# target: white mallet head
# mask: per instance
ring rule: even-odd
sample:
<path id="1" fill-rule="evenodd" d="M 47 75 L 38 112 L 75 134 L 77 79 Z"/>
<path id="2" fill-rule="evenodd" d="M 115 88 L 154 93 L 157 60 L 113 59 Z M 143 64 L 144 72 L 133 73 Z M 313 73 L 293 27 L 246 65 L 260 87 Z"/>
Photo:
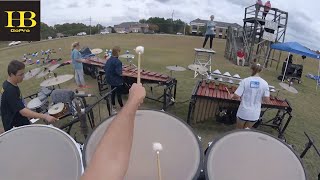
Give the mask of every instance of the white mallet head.
<path id="1" fill-rule="evenodd" d="M 153 144 L 153 150 L 157 152 L 161 151 L 162 149 L 163 151 L 163 148 L 161 144 L 161 143 L 156 142 L 154 143 Z"/>
<path id="2" fill-rule="evenodd" d="M 136 53 L 139 54 L 139 53 L 142 54 L 144 53 L 144 47 L 142 46 L 137 46 L 135 49 Z"/>

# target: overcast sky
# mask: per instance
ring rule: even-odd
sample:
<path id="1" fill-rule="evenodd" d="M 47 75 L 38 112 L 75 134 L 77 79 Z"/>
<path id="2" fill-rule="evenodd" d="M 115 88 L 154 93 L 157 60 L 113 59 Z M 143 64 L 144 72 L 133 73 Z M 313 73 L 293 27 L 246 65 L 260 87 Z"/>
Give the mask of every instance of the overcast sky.
<path id="1" fill-rule="evenodd" d="M 106 26 L 117 24 L 128 21 L 138 21 L 139 19 L 152 17 L 156 16 L 161 17 L 170 18 L 174 9 L 174 19 L 179 19 L 188 22 L 197 18 L 203 19 L 207 19 L 211 14 L 215 15 L 217 21 L 234 22 L 243 26 L 244 8 L 255 3 L 255 0 L 113 0 L 111 1 L 99 0 L 41 0 L 41 21 L 51 25 L 68 22 L 81 22 L 89 25 L 90 15 L 94 24 L 100 23 Z M 320 0 L 277 0 L 271 2 L 273 7 L 289 12 L 289 19 L 288 30 L 286 36 L 286 41 L 297 41 L 313 49 L 320 49 L 320 21 L 319 14 Z"/>

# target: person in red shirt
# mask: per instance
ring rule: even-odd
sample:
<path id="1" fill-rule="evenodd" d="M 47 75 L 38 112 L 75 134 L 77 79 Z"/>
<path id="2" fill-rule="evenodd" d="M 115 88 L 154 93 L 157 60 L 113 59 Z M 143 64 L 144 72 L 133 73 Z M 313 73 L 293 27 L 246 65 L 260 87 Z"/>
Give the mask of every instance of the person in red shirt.
<path id="1" fill-rule="evenodd" d="M 264 9 L 262 20 L 263 19 L 267 18 L 266 17 L 266 16 L 270 10 L 271 9 L 271 5 L 270 1 L 267 1 L 264 6 L 265 6 Z"/>
<path id="2" fill-rule="evenodd" d="M 245 51 L 244 53 L 243 49 L 239 49 L 237 52 L 237 65 L 240 66 L 240 61 L 242 61 L 242 66 L 244 66 L 245 60 Z"/>

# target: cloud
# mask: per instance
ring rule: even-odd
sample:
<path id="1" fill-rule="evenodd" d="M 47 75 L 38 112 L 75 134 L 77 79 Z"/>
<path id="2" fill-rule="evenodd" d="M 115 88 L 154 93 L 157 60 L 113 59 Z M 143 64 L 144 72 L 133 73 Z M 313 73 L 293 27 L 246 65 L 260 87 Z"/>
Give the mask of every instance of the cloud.
<path id="1" fill-rule="evenodd" d="M 104 4 L 104 7 L 112 7 L 112 5 L 108 3 Z"/>
<path id="2" fill-rule="evenodd" d="M 91 1 L 93 0 L 87 0 L 86 3 L 88 6 L 90 8 L 94 6 L 94 2 Z"/>
<path id="3" fill-rule="evenodd" d="M 226 0 L 229 2 L 233 4 L 237 5 L 241 7 L 247 7 L 254 4 L 255 2 L 252 0 Z"/>
<path id="4" fill-rule="evenodd" d="M 165 3 L 170 2 L 170 0 L 154 0 L 161 3 Z"/>
<path id="5" fill-rule="evenodd" d="M 121 0 L 113 1 L 95 0 L 87 0 L 83 1 L 75 0 L 68 0 L 67 3 L 62 3 L 62 0 L 46 0 L 41 3 L 42 12 L 40 17 L 45 19 L 44 22 L 52 25 L 56 23 L 73 22 L 82 22 L 86 24 L 90 21 L 87 20 L 91 15 L 93 23 L 98 22 L 108 26 L 128 21 L 137 21 L 140 19 L 147 19 L 150 17 L 158 17 L 171 18 L 174 9 L 174 19 L 180 19 L 188 23 L 196 18 L 205 19 L 209 19 L 210 15 L 215 15 L 215 20 L 233 23 L 243 24 L 244 12 L 245 7 L 254 5 L 256 0 L 221 0 L 218 2 L 210 0 L 150 0 Z M 286 37 L 286 41 L 295 41 L 300 42 L 315 49 L 320 49 L 320 20 L 317 18 L 320 4 L 320 0 L 308 0 L 308 2 L 299 0 L 290 0 L 290 7 L 286 1 L 272 1 L 272 7 L 289 12 L 289 19 Z M 75 16 L 74 8 L 77 8 L 77 12 L 87 12 L 85 13 L 79 13 Z"/>
<path id="6" fill-rule="evenodd" d="M 72 3 L 68 5 L 67 4 L 67 8 L 78 8 L 79 6 L 80 5 L 76 3 Z"/>

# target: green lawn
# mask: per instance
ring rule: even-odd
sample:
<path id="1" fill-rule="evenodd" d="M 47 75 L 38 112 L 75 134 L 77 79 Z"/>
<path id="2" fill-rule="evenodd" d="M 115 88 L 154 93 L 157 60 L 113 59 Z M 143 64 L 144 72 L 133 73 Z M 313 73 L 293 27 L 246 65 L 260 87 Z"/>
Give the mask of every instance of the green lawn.
<path id="1" fill-rule="evenodd" d="M 52 57 L 60 57 L 65 60 L 69 59 L 71 43 L 78 40 L 82 46 L 88 46 L 91 48 L 96 48 L 109 49 L 116 45 L 120 46 L 124 53 L 128 48 L 132 53 L 132 49 L 139 45 L 145 46 L 145 53 L 142 60 L 142 68 L 169 74 L 165 66 L 172 65 L 177 65 L 186 67 L 193 62 L 194 54 L 193 48 L 201 46 L 203 39 L 198 37 L 159 35 L 144 35 L 136 34 L 118 35 L 112 34 L 110 35 L 103 35 L 79 37 L 74 37 L 37 43 L 34 42 L 24 46 L 13 47 L 5 50 L 0 50 L 0 55 L 1 59 L 0 64 L 1 69 L 0 74 L 0 82 L 6 80 L 6 68 L 9 61 L 13 59 L 20 59 L 24 53 L 33 52 L 53 48 L 55 49 L 62 48 L 61 52 L 57 51 Z M 306 131 L 314 138 L 320 149 L 320 123 L 318 118 L 320 114 L 319 108 L 320 104 L 320 97 L 315 88 L 315 81 L 303 77 L 303 83 L 294 85 L 299 92 L 297 95 L 284 91 L 280 91 L 280 96 L 287 98 L 291 104 L 293 109 L 293 118 L 285 134 L 289 144 L 293 144 L 298 153 L 301 153 L 307 140 L 303 132 Z M 250 75 L 250 71 L 248 67 L 240 67 L 236 66 L 224 58 L 225 39 L 214 39 L 214 48 L 217 52 L 213 62 L 212 69 L 218 69 L 222 72 L 228 71 L 232 74 L 238 73 L 242 77 L 246 77 Z M 208 142 L 211 141 L 220 134 L 234 129 L 234 126 L 221 125 L 213 121 L 197 125 L 193 128 L 197 134 L 202 137 L 202 145 L 205 149 Z M 173 73 L 178 81 L 177 101 L 182 102 L 190 99 L 192 90 L 196 82 L 191 71 Z M 310 150 L 303 161 L 308 173 L 309 179 L 315 179 L 320 170 L 320 159 L 316 154 L 314 150 Z M 274 65 L 262 73 L 262 77 L 267 80 L 269 84 L 275 86 L 280 89 L 277 78 L 280 73 L 281 66 L 277 72 Z M 28 95 L 33 93 L 38 90 L 41 80 L 37 79 L 22 82 L 21 87 L 23 95 Z M 175 114 L 183 120 L 187 120 L 187 115 L 189 103 L 179 103 L 168 109 L 168 112 Z M 310 73 L 317 74 L 318 62 L 312 59 L 307 59 L 304 68 L 304 74 Z M 156 109 L 161 109 L 161 104 L 146 100 L 144 107 Z M 58 74 L 72 73 L 71 65 L 57 69 Z M 101 103 L 101 114 L 103 118 L 107 118 L 106 108 L 105 104 Z M 75 83 L 71 81 L 62 85 L 63 88 L 75 88 Z M 86 81 L 91 85 L 96 87 L 96 81 L 86 76 Z M 97 88 L 89 89 L 93 93 L 97 93 Z M 63 120 L 54 125 L 57 126 L 68 120 Z M 98 106 L 94 110 L 98 113 Z M 30 69 L 36 66 L 27 67 Z M 265 153 L 267 159 L 268 152 Z"/>

